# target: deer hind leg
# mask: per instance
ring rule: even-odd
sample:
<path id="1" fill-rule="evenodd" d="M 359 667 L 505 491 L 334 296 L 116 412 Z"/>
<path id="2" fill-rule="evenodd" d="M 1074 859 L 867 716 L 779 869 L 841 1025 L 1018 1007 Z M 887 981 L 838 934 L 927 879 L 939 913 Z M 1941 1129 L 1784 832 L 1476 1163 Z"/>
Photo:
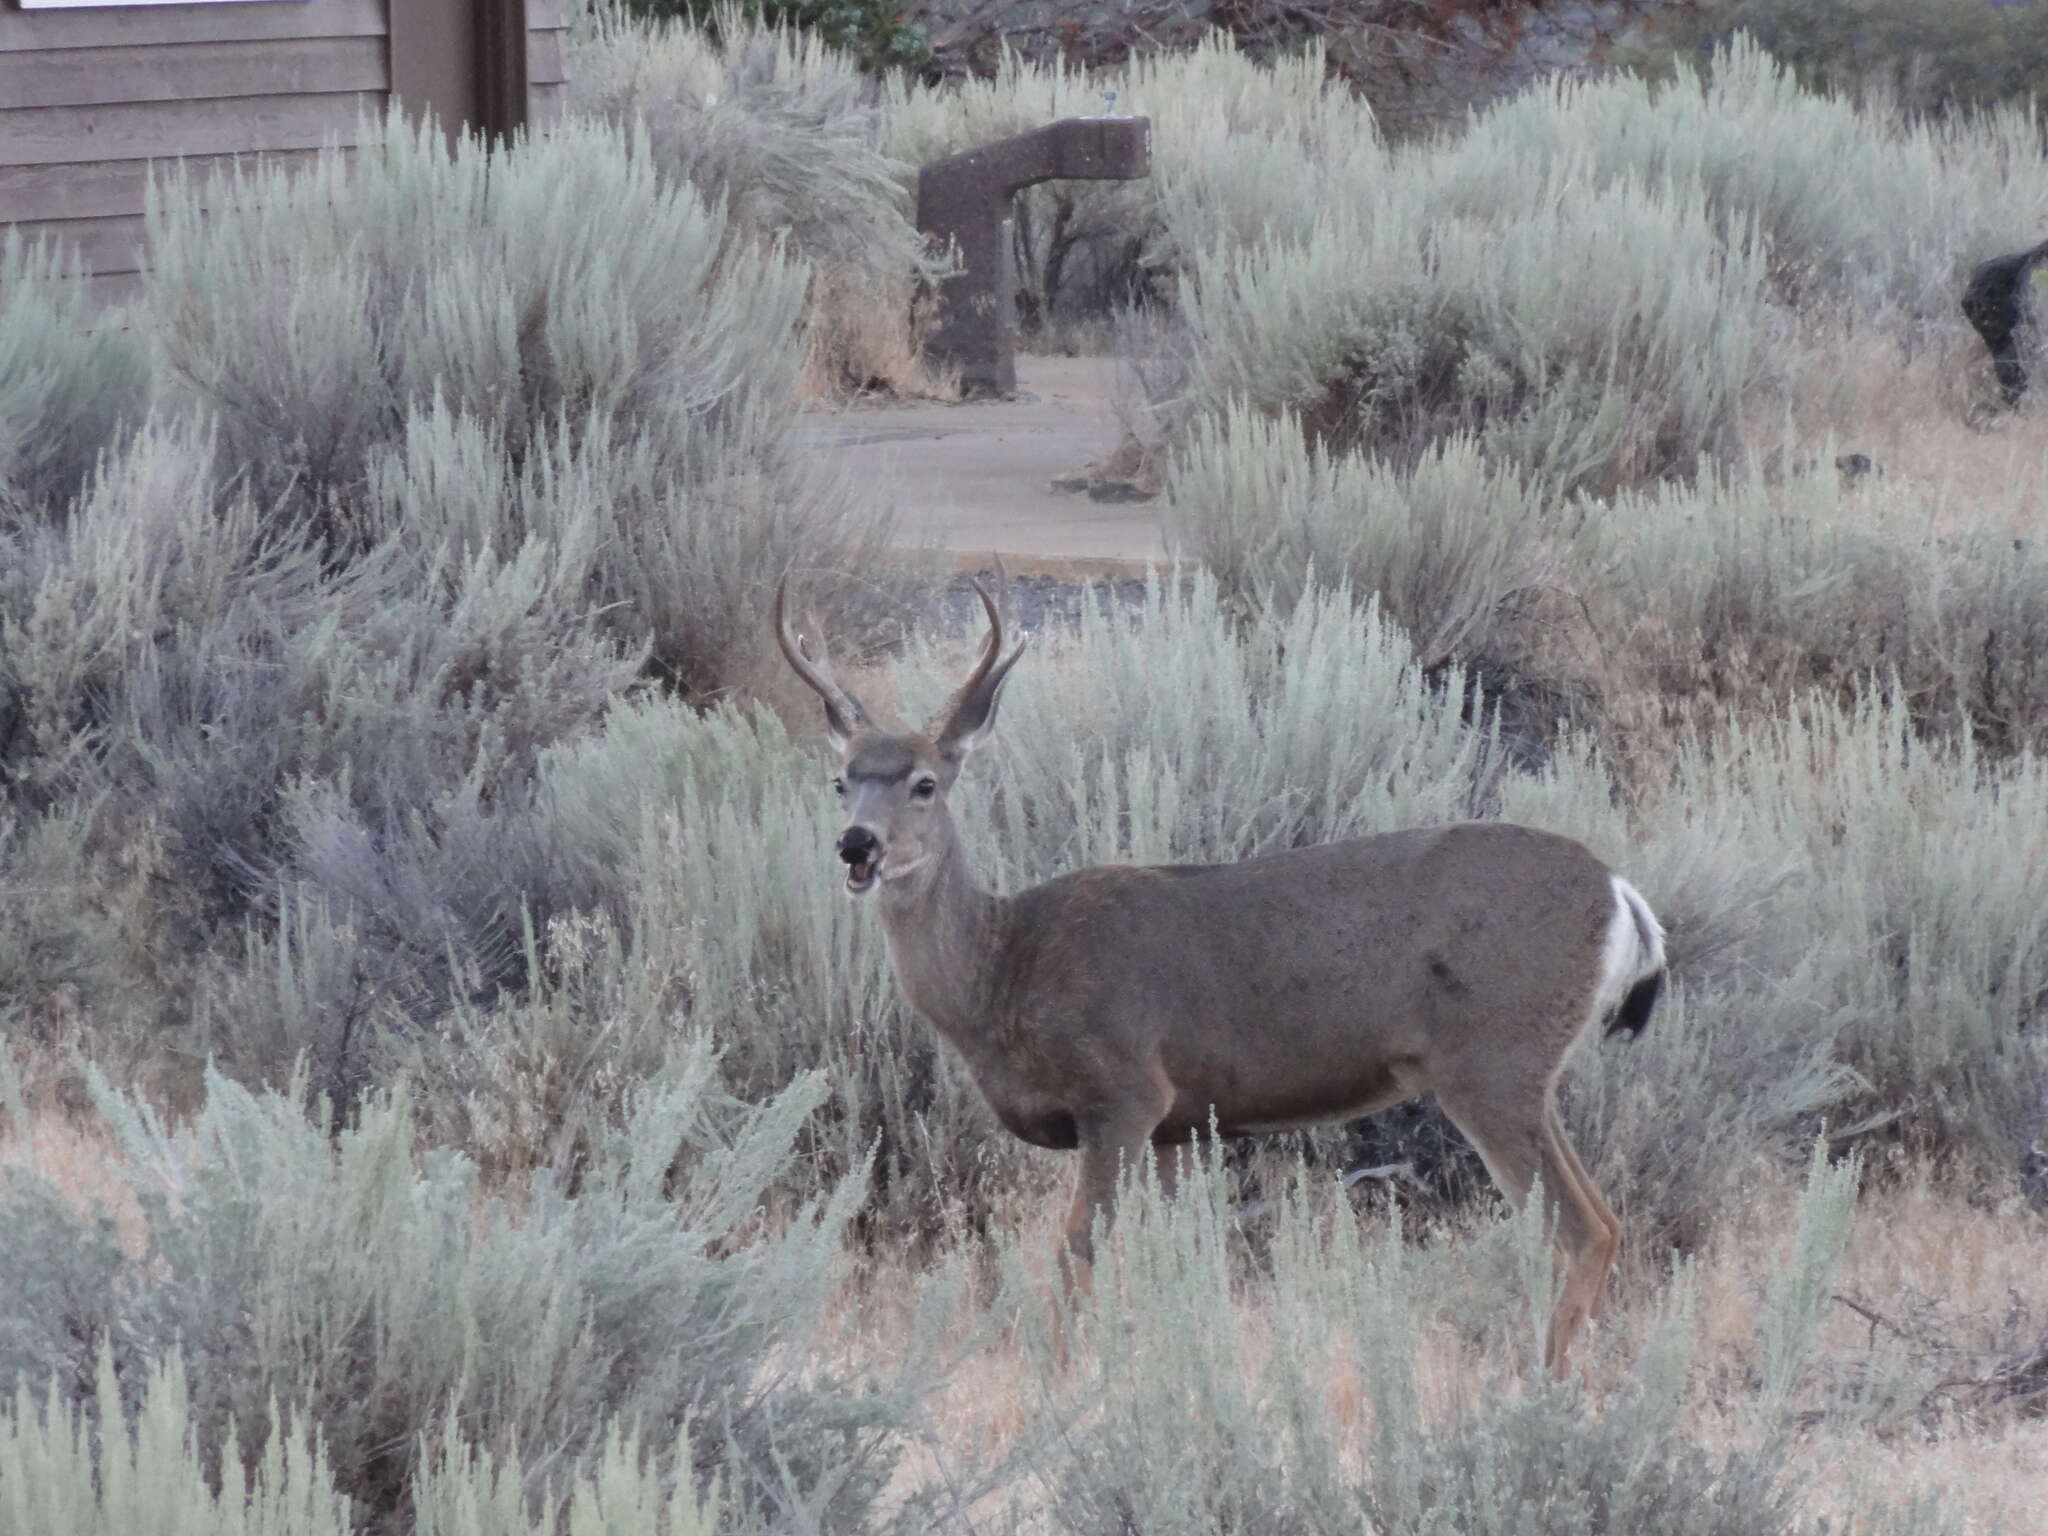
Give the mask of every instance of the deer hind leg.
<path id="1" fill-rule="evenodd" d="M 1570 1347 L 1583 1323 L 1595 1313 L 1619 1243 L 1619 1223 L 1585 1172 L 1566 1136 L 1547 1087 L 1538 1103 L 1503 1114 L 1497 1102 L 1484 1104 L 1438 1094 L 1439 1105 L 1479 1152 L 1495 1182 L 1515 1205 L 1522 1205 L 1539 1175 L 1567 1274 L 1547 1334 L 1545 1361 L 1555 1377 L 1565 1378 Z"/>
<path id="2" fill-rule="evenodd" d="M 1550 1180 L 1553 1160 L 1573 1182 L 1577 1205 L 1582 1211 L 1592 1240 L 1575 1256 L 1561 1308 L 1568 1302 L 1576 1308 L 1574 1332 L 1578 1322 L 1597 1316 L 1604 1298 L 1605 1284 L 1619 1248 L 1620 1223 L 1594 1183 L 1566 1135 L 1554 1100 L 1546 1107 L 1546 1185 Z"/>

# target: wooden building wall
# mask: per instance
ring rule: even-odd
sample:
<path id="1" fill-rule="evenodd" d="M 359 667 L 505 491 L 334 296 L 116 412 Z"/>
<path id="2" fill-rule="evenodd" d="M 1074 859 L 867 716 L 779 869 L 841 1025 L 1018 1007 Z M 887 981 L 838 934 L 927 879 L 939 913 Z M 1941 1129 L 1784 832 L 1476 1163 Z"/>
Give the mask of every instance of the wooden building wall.
<path id="1" fill-rule="evenodd" d="M 0 222 L 63 239 L 79 250 L 98 294 L 111 298 L 134 286 L 144 260 L 142 212 L 150 162 L 179 157 L 200 168 L 241 152 L 303 158 L 328 142 L 354 143 L 359 123 L 383 113 L 394 85 L 392 10 L 401 36 L 448 37 L 437 23 L 474 15 L 475 0 L 253 0 L 249 3 L 31 10 L 0 0 Z M 527 0 L 526 68 L 530 117 L 541 123 L 560 110 L 564 89 L 558 0 Z M 418 62 L 410 52 L 399 63 L 401 80 Z"/>

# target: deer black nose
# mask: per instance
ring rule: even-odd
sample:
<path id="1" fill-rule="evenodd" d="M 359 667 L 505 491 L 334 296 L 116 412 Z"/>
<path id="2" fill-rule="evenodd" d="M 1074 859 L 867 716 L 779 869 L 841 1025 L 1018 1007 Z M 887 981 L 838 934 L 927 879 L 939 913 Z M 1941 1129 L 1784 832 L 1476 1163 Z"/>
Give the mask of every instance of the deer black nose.
<path id="1" fill-rule="evenodd" d="M 843 862 L 849 865 L 859 865 L 871 861 L 878 846 L 878 840 L 870 830 L 861 826 L 853 826 L 843 831 L 838 842 L 838 853 Z"/>

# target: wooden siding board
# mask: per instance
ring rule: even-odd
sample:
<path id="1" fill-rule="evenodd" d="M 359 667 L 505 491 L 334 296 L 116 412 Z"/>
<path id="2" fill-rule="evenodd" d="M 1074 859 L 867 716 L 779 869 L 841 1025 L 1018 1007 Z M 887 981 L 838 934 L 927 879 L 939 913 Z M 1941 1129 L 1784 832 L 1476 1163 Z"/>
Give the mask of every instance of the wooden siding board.
<path id="1" fill-rule="evenodd" d="M 83 48 L 0 54 L 0 102 L 11 108 L 64 107 L 249 96 L 388 89 L 388 50 L 382 37 L 351 38 Z"/>
<path id="2" fill-rule="evenodd" d="M 529 28 L 535 31 L 550 30 L 560 30 L 566 26 L 566 18 L 560 0 L 527 0 L 527 16 Z"/>
<path id="3" fill-rule="evenodd" d="M 40 11 L 19 11 L 0 0 L 0 52 L 31 52 L 48 49 L 331 37 L 383 37 L 387 31 L 387 0 L 277 0 L 273 3 Z"/>
<path id="4" fill-rule="evenodd" d="M 386 96 L 383 91 L 361 90 L 310 96 L 267 96 L 0 111 L 0 145 L 6 145 L 8 162 L 18 165 L 56 165 L 151 157 L 312 148 L 328 142 L 355 143 L 359 120 L 380 120 Z"/>
<path id="5" fill-rule="evenodd" d="M 568 102 L 566 85 L 538 83 L 529 88 L 529 125 L 535 127 L 546 126 L 560 121 L 567 111 Z"/>
<path id="6" fill-rule="evenodd" d="M 117 217 L 43 221 L 21 227 L 24 237 L 57 243 L 75 251 L 87 271 L 96 276 L 138 271 L 143 264 L 143 252 L 146 240 L 143 216 L 136 214 Z"/>
<path id="7" fill-rule="evenodd" d="M 131 303 L 140 296 L 143 285 L 142 273 L 137 272 L 94 274 L 84 278 L 89 306 L 97 310 L 103 310 L 111 305 Z"/>
<path id="8" fill-rule="evenodd" d="M 0 222 L 104 217 L 141 211 L 153 165 L 159 174 L 170 174 L 181 162 L 173 158 L 157 161 L 133 160 L 57 165 L 0 166 Z M 181 163 L 197 175 L 232 164 L 235 155 L 193 155 Z M 316 156 L 317 149 L 270 151 L 260 157 L 267 163 L 301 163 Z"/>
<path id="9" fill-rule="evenodd" d="M 564 65 L 564 53 L 560 33 L 556 31 L 534 30 L 529 32 L 527 49 L 529 86 L 563 84 L 567 78 Z"/>

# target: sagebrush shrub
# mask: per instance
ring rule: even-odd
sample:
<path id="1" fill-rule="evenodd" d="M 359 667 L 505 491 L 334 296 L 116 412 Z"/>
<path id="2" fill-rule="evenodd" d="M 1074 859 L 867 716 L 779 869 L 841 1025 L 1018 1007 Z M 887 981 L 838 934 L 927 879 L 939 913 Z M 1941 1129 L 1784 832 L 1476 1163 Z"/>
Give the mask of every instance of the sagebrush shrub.
<path id="1" fill-rule="evenodd" d="M 728 686 L 758 649 L 756 616 L 775 577 L 796 560 L 862 565 L 886 533 L 886 510 L 797 455 L 791 438 L 808 268 L 786 251 L 741 236 L 720 195 L 661 172 L 644 128 L 577 121 L 508 148 L 465 137 L 455 147 L 394 117 L 347 161 L 335 154 L 300 172 L 239 170 L 176 184 L 153 197 L 147 307 L 179 397 L 216 424 L 223 460 L 261 507 L 295 509 L 338 549 L 367 556 L 382 533 L 410 533 L 427 582 L 464 580 L 472 563 L 555 562 L 558 571 L 486 572 L 491 580 L 546 584 L 649 653 L 652 668 L 690 692 Z"/>
<path id="2" fill-rule="evenodd" d="M 135 327 L 153 338 L 157 415 L 127 428 L 118 390 L 66 427 L 99 431 L 98 462 L 74 499 L 50 478 L 0 524 L 0 765 L 10 797 L 9 846 L 29 858 L 73 848 L 77 861 L 36 900 L 18 903 L 3 971 L 76 987 L 75 1007 L 112 1037 L 173 1025 L 185 1064 L 210 1051 L 244 1079 L 282 1083 L 302 1052 L 318 1090 L 346 1097 L 370 1082 L 436 1016 L 526 982 L 534 956 L 525 934 L 596 898 L 550 859 L 533 773 L 545 749 L 588 732 L 612 704 L 649 680 L 692 698 L 733 686 L 760 654 L 766 593 L 799 557 L 857 572 L 887 536 L 884 510 L 799 455 L 791 434 L 806 269 L 788 255 L 748 245 L 718 203 L 658 174 L 641 135 L 582 122 L 532 143 L 447 145 L 393 120 L 347 163 L 328 155 L 297 176 L 246 169 L 159 185 L 152 197 L 156 257 Z M 96 379 L 115 330 L 69 334 L 69 365 Z M 22 310 L 79 318 L 44 274 L 21 287 Z M 77 916 L 98 906 L 124 915 L 96 937 Z M 863 594 L 863 609 L 890 609 L 887 580 Z"/>
<path id="3" fill-rule="evenodd" d="M 1951 118 L 1998 105 L 2030 110 L 2048 54 L 2048 29 L 2041 14 L 2026 5 L 1958 4 L 1951 0 L 1830 0 L 1792 5 L 1775 0 L 1728 0 L 1694 14 L 1673 15 L 1638 53 L 1644 66 L 1654 68 L 1684 57 L 1707 71 L 1720 51 L 1746 35 L 1812 86 L 1855 93 L 1867 108 Z"/>
<path id="4" fill-rule="evenodd" d="M 799 30 L 731 11 L 712 29 L 651 21 L 631 11 L 599 5 L 569 30 L 570 92 L 573 107 L 645 133 L 649 153 L 664 175 L 725 206 L 735 231 L 765 253 L 787 249 L 810 268 L 805 325 L 810 378 L 830 391 L 863 389 L 878 381 L 897 388 L 917 387 L 911 305 L 915 284 L 949 270 L 942 253 L 929 251 L 910 218 L 912 169 L 885 152 L 878 92 L 831 30 Z"/>
<path id="5" fill-rule="evenodd" d="M 1434 1327 L 1456 1308 L 1485 1308 L 1487 1337 L 1524 1328 L 1545 1311 L 1550 1249 L 1542 1221 L 1517 1219 L 1505 1234 L 1527 1285 L 1519 1297 L 1461 1284 L 1462 1245 L 1409 1245 L 1398 1222 L 1365 1227 L 1346 1203 L 1298 1171 L 1254 1247 L 1239 1234 L 1220 1167 L 1205 1160 L 1168 1204 L 1139 1179 L 1126 1189 L 1114 1235 L 1100 1249 L 1093 1292 L 1073 1327 L 1086 1330 L 1099 1358 L 1096 1379 L 1045 1400 L 1027 1452 L 1054 1528 L 1084 1533 L 1115 1529 L 1192 1536 L 1218 1531 L 1535 1533 L 1668 1531 L 1700 1536 L 1816 1531 L 1798 1512 L 1799 1492 L 1776 1445 L 1710 1452 L 1692 1444 L 1680 1412 L 1695 1336 L 1688 1287 L 1674 1284 L 1648 1344 L 1620 1391 L 1598 1404 L 1578 1385 L 1545 1382 L 1533 1347 L 1525 1371 L 1488 1370 L 1472 1399 L 1451 1408 L 1427 1400 L 1421 1384 Z"/>
<path id="6" fill-rule="evenodd" d="M 1273 420 L 1234 406 L 1221 420 L 1197 422 L 1172 467 L 1168 525 L 1178 545 L 1214 572 L 1225 600 L 1293 606 L 1312 579 L 1375 595 L 1383 611 L 1412 635 L 1423 665 L 1519 660 L 1510 638 L 1519 611 L 1534 605 L 1534 593 L 1560 575 L 1551 499 L 1512 469 L 1487 459 L 1469 439 L 1450 439 L 1427 453 L 1410 471 L 1360 453 L 1337 455 L 1304 441 L 1299 421 L 1286 413 Z"/>
<path id="7" fill-rule="evenodd" d="M 1571 165 L 1595 183 L 1628 179 L 1693 186 L 1724 239 L 1753 239 L 1768 252 L 1773 292 L 1801 304 L 1840 305 L 1952 323 L 1962 278 L 1977 260 L 2027 245 L 2048 204 L 2048 176 L 2038 155 L 2038 127 L 2022 112 L 1960 117 L 1949 124 L 1904 121 L 1836 94 L 1803 86 L 1793 69 L 1740 34 L 1715 52 L 1708 67 L 1659 82 L 1622 72 L 1585 82 L 1560 75 L 1478 114 L 1470 132 L 1445 149 L 1441 160 L 1447 190 L 1464 200 L 1489 195 L 1505 177 L 1543 165 Z"/>
<path id="8" fill-rule="evenodd" d="M 222 1443 L 219 1468 L 211 1468 L 201 1449 L 204 1425 L 195 1422 L 182 1354 L 176 1348 L 148 1368 L 139 1393 L 117 1381 L 110 1347 L 101 1346 L 90 1405 L 74 1407 L 53 1389 L 39 1405 L 25 1384 L 15 1393 L 12 1415 L 0 1410 L 0 1513 L 11 1536 L 126 1536 L 145 1529 L 163 1536 L 354 1536 L 351 1501 L 336 1488 L 317 1429 L 305 1435 L 283 1415 L 246 1459 L 233 1428 Z M 651 1454 L 641 1436 L 613 1422 L 597 1454 L 548 1475 L 536 1500 L 519 1463 L 479 1448 L 450 1416 L 431 1445 L 415 1476 L 408 1532 L 421 1536 L 696 1536 L 729 1528 L 720 1499 L 700 1492 L 687 1471 L 696 1461 L 682 1435 L 664 1455 Z"/>
<path id="9" fill-rule="evenodd" d="M 1727 703 L 1768 705 L 1819 687 L 1848 702 L 1879 680 L 1894 683 L 1924 729 L 1970 732 L 1996 752 L 2042 744 L 2048 723 L 2048 567 L 2036 541 L 2014 540 L 1991 517 L 1942 533 L 1942 490 L 1905 485 L 1870 506 L 1830 471 L 1772 481 L 1742 470 L 1599 497 L 1562 495 L 1460 437 L 1442 442 L 1411 464 L 1362 449 L 1336 454 L 1308 440 L 1290 412 L 1271 417 L 1240 405 L 1194 424 L 1172 462 L 1168 525 L 1180 547 L 1212 568 L 1232 601 L 1292 604 L 1312 580 L 1371 593 L 1414 634 L 1426 662 L 1461 659 L 1487 675 L 1619 712 L 1648 701 L 1678 720 L 1696 700 L 1717 716 Z"/>
<path id="10" fill-rule="evenodd" d="M 255 1451 L 247 1474 L 231 1438 L 224 1475 L 216 1481 L 194 1441 L 186 1370 L 176 1349 L 146 1367 L 139 1393 L 117 1381 L 111 1349 L 100 1346 L 89 1409 L 75 1406 L 52 1384 L 40 1403 L 27 1380 L 13 1394 L 11 1415 L 0 1409 L 0 1518 L 13 1536 L 122 1536 L 141 1530 L 177 1536 L 351 1536 L 354 1529 L 348 1500 L 336 1490 L 316 1433 L 309 1443 L 284 1422 Z M 131 1418 L 124 1397 L 140 1399 Z"/>
<path id="11" fill-rule="evenodd" d="M 452 1418 L 468 1441 L 514 1468 L 514 1487 L 533 1495 L 578 1468 L 607 1465 L 607 1423 L 630 1424 L 659 1447 L 694 1420 L 699 1474 L 720 1467 L 729 1498 L 760 1529 L 804 1509 L 840 1530 L 864 1520 L 891 1467 L 890 1433 L 936 1362 L 929 1353 L 897 1379 L 863 1387 L 790 1366 L 819 1332 L 840 1245 L 861 1193 L 858 1177 L 791 1208 L 771 1232 L 759 1230 L 757 1206 L 785 1178 L 791 1146 L 824 1090 L 812 1076 L 755 1110 L 725 1097 L 702 1039 L 678 1050 L 662 1080 L 641 1090 L 581 1160 L 538 1172 L 517 1189 L 482 1189 L 467 1157 L 416 1145 L 417 1123 L 406 1088 L 366 1100 L 355 1120 L 324 1127 L 307 1118 L 298 1096 L 249 1092 L 216 1075 L 193 1122 L 176 1128 L 140 1102 L 97 1084 L 97 1106 L 119 1140 L 122 1174 L 139 1208 L 140 1250 L 122 1249 L 105 1223 L 75 1211 L 41 1181 L 12 1172 L 0 1194 L 8 1230 L 37 1237 L 0 1252 L 0 1382 L 73 1400 L 91 1396 L 99 1351 L 130 1381 L 182 1351 L 196 1445 L 211 1459 L 236 1428 L 252 1461 L 281 1410 L 319 1431 L 335 1484 L 378 1522 L 399 1512 L 428 1437 Z"/>
<path id="12" fill-rule="evenodd" d="M 1558 488 L 1606 490 L 1641 479 L 1693 473 L 1702 459 L 1726 460 L 1741 450 L 1740 405 L 1769 379 L 1764 249 L 1756 240 L 1718 235 L 1692 182 L 1589 181 L 1569 159 L 1545 165 L 1498 167 L 1486 198 L 1464 208 L 1445 195 L 1438 164 L 1414 160 L 1386 174 L 1369 164 L 1348 187 L 1343 169 L 1306 228 L 1242 247 L 1219 241 L 1202 249 L 1179 287 L 1187 390 L 1168 418 L 1184 425 L 1244 404 L 1263 411 L 1295 410 L 1315 440 L 1336 448 L 1364 447 L 1410 460 L 1445 435 L 1471 434 L 1481 449 Z"/>
<path id="13" fill-rule="evenodd" d="M 118 310 L 92 319 L 92 304 L 78 270 L 61 247 L 26 242 L 17 228 L 0 231 L 0 523 L 9 522 L 41 506 L 63 503 L 84 484 L 99 454 L 146 411 L 149 401 L 147 354 Z"/>
<path id="14" fill-rule="evenodd" d="M 1153 120 L 1151 175 L 1132 182 L 1055 182 L 1024 190 L 1016 200 L 1015 229 L 1020 314 L 1033 327 L 1102 315 L 1139 299 L 1169 299 L 1173 273 L 1222 226 L 1249 238 L 1270 218 L 1299 217 L 1293 194 L 1320 169 L 1382 162 L 1386 155 L 1370 113 L 1327 76 L 1323 47 L 1317 40 L 1269 62 L 1256 61 L 1220 30 L 1186 51 L 1141 53 L 1115 69 L 1092 73 L 1058 60 L 1041 63 L 1006 53 L 992 78 L 934 87 L 901 76 L 885 82 L 884 146 L 913 167 L 1063 118 L 1097 115 L 1108 109 L 1103 92 L 1115 91 L 1114 112 Z M 1204 211 L 1200 221 L 1168 212 L 1191 199 Z"/>

